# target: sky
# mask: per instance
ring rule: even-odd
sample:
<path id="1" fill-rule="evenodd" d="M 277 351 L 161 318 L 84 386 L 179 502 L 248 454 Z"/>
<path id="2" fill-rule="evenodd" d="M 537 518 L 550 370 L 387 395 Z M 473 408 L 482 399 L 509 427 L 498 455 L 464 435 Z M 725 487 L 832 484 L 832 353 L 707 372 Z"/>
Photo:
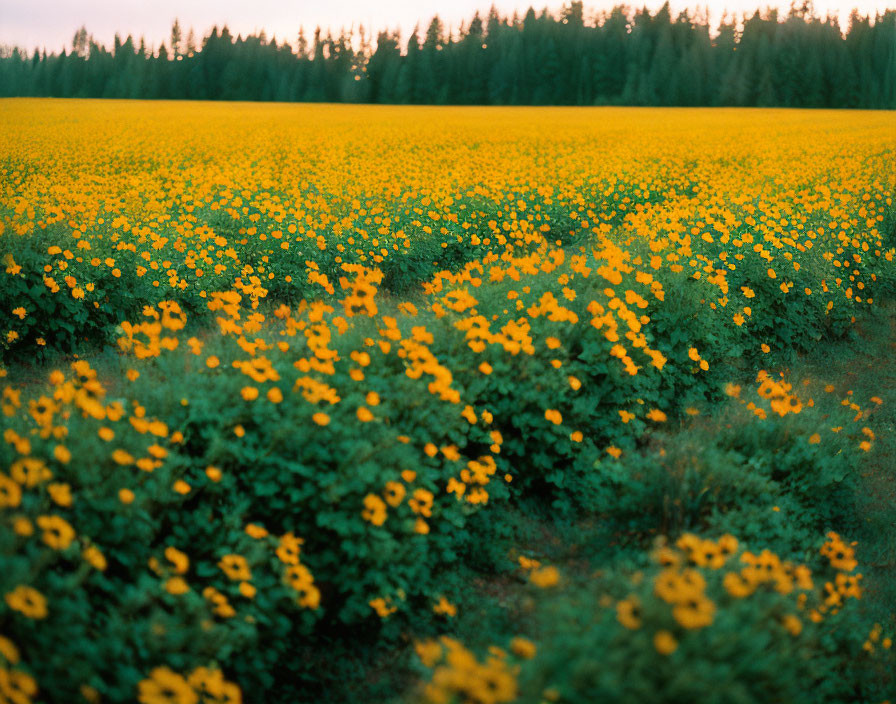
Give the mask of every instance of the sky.
<path id="1" fill-rule="evenodd" d="M 82 24 L 102 43 L 111 46 L 115 34 L 145 36 L 149 45 L 157 45 L 168 38 L 173 20 L 177 17 L 185 31 L 192 26 L 200 38 L 214 25 L 227 24 L 234 36 L 264 29 L 268 36 L 294 43 L 301 25 L 310 37 L 315 26 L 337 30 L 362 24 L 369 29 L 402 29 L 404 39 L 417 22 L 423 29 L 436 12 L 447 26 L 457 27 L 477 10 L 486 14 L 492 0 L 88 0 L 0 0 L 0 45 L 17 46 L 29 49 L 44 48 L 54 51 L 70 47 L 73 34 Z M 789 0 L 778 3 L 765 0 L 670 0 L 673 12 L 698 5 L 707 8 L 714 25 L 725 11 L 738 15 L 762 5 L 789 7 Z M 896 6 L 896 0 L 854 0 L 850 2 L 815 0 L 814 5 L 817 15 L 833 14 L 839 17 L 845 29 L 851 7 L 871 15 Z M 510 0 L 493 0 L 501 14 L 523 13 L 531 3 L 538 9 L 545 6 L 545 0 L 533 3 Z M 610 9 L 618 0 L 585 0 L 586 13 Z M 662 0 L 638 0 L 630 4 L 657 9 Z M 563 5 L 562 0 L 547 0 L 548 9 L 557 10 Z"/>

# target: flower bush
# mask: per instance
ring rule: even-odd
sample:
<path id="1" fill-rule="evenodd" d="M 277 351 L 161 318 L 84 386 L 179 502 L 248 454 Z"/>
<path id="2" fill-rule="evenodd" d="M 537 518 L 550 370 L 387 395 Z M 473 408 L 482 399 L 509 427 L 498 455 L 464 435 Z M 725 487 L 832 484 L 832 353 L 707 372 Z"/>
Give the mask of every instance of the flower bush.
<path id="1" fill-rule="evenodd" d="M 784 560 L 770 550 L 750 551 L 729 533 L 713 539 L 685 532 L 673 545 L 658 543 L 646 564 L 636 571 L 619 569 L 593 580 L 586 588 L 541 598 L 534 619 L 535 641 L 518 637 L 509 647 L 523 658 L 494 647 L 483 664 L 461 644 L 449 639 L 419 643 L 416 649 L 423 665 L 432 669 L 421 699 L 432 702 L 581 702 L 600 698 L 623 702 L 692 701 L 696 702 L 784 700 L 798 702 L 847 702 L 883 696 L 867 673 L 893 665 L 892 633 L 875 624 L 863 631 L 857 605 L 864 593 L 853 548 L 831 531 L 811 559 L 813 567 Z"/>

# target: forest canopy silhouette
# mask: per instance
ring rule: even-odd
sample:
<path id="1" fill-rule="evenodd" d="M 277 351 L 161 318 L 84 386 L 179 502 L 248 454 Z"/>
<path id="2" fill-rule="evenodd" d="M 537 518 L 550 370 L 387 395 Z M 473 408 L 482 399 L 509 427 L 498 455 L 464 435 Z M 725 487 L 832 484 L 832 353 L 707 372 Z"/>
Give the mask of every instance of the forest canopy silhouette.
<path id="1" fill-rule="evenodd" d="M 17 96 L 428 104 L 712 106 L 758 106 L 896 109 L 896 9 L 871 18 L 854 11 L 844 31 L 833 17 L 816 17 L 810 5 L 794 6 L 787 12 L 758 11 L 738 22 L 728 16 L 713 28 L 704 14 L 688 10 L 675 15 L 666 4 L 654 13 L 619 6 L 597 16 L 588 16 L 581 2 L 573 2 L 557 12 L 528 10 L 524 15 L 502 16 L 494 10 L 476 15 L 452 32 L 435 16 L 423 32 L 416 27 L 405 40 L 395 31 L 380 31 L 375 38 L 363 30 L 301 33 L 292 42 L 267 38 L 264 32 L 243 37 L 217 26 L 199 40 L 175 21 L 168 41 L 150 49 L 142 39 L 116 37 L 111 49 L 96 41 L 83 27 L 75 35 L 70 49 L 54 53 L 6 48 L 0 57 L 0 96 Z"/>

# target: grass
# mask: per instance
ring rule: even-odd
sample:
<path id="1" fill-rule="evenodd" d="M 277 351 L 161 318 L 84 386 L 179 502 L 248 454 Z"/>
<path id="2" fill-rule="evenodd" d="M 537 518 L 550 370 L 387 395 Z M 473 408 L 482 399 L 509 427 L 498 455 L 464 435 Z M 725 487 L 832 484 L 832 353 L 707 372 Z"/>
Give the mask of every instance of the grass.
<path id="1" fill-rule="evenodd" d="M 867 399 L 876 394 L 884 401 L 869 419 L 877 435 L 873 448 L 864 461 L 859 493 L 856 497 L 856 515 L 860 518 L 861 534 L 857 536 L 862 562 L 869 567 L 865 575 L 869 606 L 880 611 L 881 619 L 892 619 L 896 608 L 896 304 L 889 304 L 859 323 L 854 339 L 823 346 L 795 367 L 794 374 L 802 378 L 812 376 L 834 385 L 841 397 L 851 391 L 856 398 Z"/>

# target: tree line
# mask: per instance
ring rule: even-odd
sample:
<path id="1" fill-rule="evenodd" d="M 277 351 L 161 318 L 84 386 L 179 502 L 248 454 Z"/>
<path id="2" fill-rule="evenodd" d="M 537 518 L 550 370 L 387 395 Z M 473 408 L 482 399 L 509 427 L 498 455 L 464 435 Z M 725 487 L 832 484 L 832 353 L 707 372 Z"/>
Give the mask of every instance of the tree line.
<path id="1" fill-rule="evenodd" d="M 784 13 L 771 10 L 743 17 L 740 23 L 726 16 L 713 32 L 706 14 L 684 11 L 674 17 L 667 4 L 655 12 L 620 7 L 587 18 L 582 2 L 573 2 L 556 12 L 528 10 L 524 15 L 502 16 L 493 8 L 484 17 L 477 13 L 457 31 L 449 31 L 436 15 L 423 33 L 415 28 L 405 42 L 396 31 L 380 31 L 375 40 L 362 29 L 334 33 L 315 30 L 310 40 L 302 30 L 292 44 L 259 34 L 234 37 L 227 27 L 213 29 L 199 41 L 175 21 L 168 42 L 152 49 L 142 40 L 116 37 L 111 50 L 97 41 L 83 27 L 75 34 L 70 50 L 53 53 L 6 48 L 0 55 L 0 96 L 31 96 L 419 104 L 737 106 L 860 108 L 896 108 L 896 9 L 871 18 L 853 11 L 845 33 L 834 18 L 816 16 L 807 2 Z"/>

